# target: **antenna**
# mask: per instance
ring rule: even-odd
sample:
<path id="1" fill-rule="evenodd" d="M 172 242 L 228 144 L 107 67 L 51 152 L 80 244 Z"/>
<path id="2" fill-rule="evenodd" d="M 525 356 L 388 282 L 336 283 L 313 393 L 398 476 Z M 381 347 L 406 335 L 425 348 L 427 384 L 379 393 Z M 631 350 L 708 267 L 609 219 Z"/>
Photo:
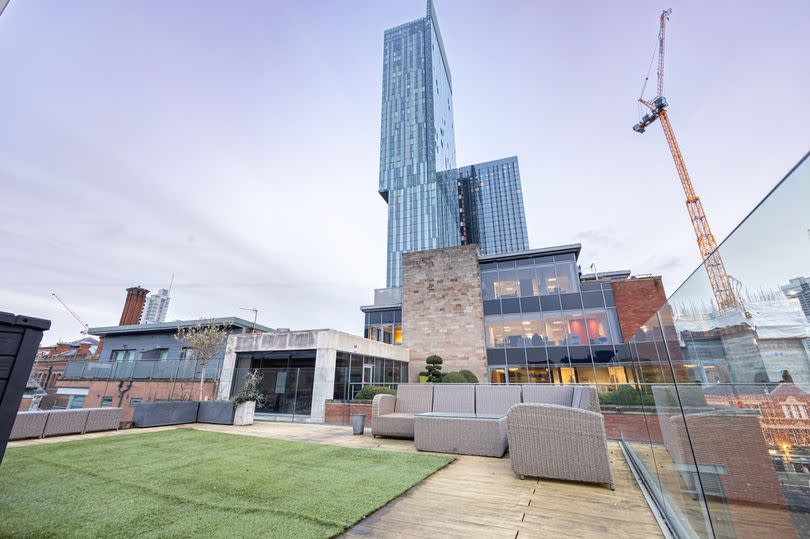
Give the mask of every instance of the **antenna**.
<path id="1" fill-rule="evenodd" d="M 62 300 L 56 293 L 52 293 L 52 297 L 53 295 L 68 311 L 83 327 L 85 329 L 80 333 L 84 335 L 88 334 L 89 326 Z"/>
<path id="2" fill-rule="evenodd" d="M 251 330 L 251 334 L 256 332 L 255 330 L 258 312 L 258 307 L 254 307 L 252 308 L 240 308 L 240 310 L 250 311 L 254 313 L 254 317 L 252 326 Z"/>
<path id="3" fill-rule="evenodd" d="M 176 274 L 172 273 L 169 287 L 167 293 L 168 294 L 170 294 L 172 288 L 175 275 Z"/>

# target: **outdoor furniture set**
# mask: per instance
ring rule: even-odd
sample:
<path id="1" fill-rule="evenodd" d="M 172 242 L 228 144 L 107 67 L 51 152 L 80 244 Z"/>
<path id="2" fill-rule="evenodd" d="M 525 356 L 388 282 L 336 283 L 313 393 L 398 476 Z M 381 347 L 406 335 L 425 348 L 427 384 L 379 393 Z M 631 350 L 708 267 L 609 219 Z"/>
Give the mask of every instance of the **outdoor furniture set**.
<path id="1" fill-rule="evenodd" d="M 18 412 L 9 439 L 13 440 L 29 438 L 36 438 L 68 434 L 79 434 L 118 429 L 120 425 L 122 409 L 117 407 L 106 407 L 102 408 L 94 408 L 59 410 Z"/>
<path id="2" fill-rule="evenodd" d="M 372 403 L 372 435 L 414 439 L 416 450 L 496 457 L 501 457 L 509 450 L 512 469 L 521 479 L 525 476 L 549 478 L 608 484 L 613 490 L 614 482 L 610 468 L 606 434 L 595 387 L 535 384 L 527 385 L 460 384 L 401 384 L 395 395 L 377 394 Z"/>

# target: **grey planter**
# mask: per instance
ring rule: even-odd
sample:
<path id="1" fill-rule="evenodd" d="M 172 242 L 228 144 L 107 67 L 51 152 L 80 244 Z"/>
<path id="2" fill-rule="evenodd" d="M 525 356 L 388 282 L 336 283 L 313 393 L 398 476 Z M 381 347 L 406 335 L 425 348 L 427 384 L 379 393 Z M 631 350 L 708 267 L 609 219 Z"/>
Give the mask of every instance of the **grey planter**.
<path id="1" fill-rule="evenodd" d="M 364 432 L 364 428 L 365 424 L 366 414 L 356 413 L 351 415 L 351 419 L 353 431 L 353 435 L 362 435 Z"/>
<path id="2" fill-rule="evenodd" d="M 199 405 L 199 401 L 156 401 L 154 402 L 143 402 L 136 405 L 133 417 L 133 425 L 136 427 L 148 427 L 189 423 L 193 423 L 197 421 L 197 416 Z"/>
<path id="3" fill-rule="evenodd" d="M 234 418 L 234 407 L 231 401 L 224 400 L 222 401 L 204 401 L 200 402 L 197 414 L 197 422 L 202 423 L 221 424 L 232 425 Z"/>

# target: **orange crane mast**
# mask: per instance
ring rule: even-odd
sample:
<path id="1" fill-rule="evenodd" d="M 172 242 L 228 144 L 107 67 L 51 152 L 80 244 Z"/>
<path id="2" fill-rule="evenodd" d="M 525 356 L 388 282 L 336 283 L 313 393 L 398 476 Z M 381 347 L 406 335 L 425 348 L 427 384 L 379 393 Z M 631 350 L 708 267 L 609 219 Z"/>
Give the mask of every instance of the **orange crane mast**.
<path id="1" fill-rule="evenodd" d="M 672 10 L 668 9 L 661 12 L 660 19 L 658 54 L 658 73 L 657 96 L 651 103 L 640 97 L 640 102 L 651 110 L 632 128 L 639 133 L 644 133 L 647 127 L 657 119 L 661 124 L 675 164 L 686 198 L 686 204 L 701 255 L 718 308 L 722 310 L 739 306 L 739 301 L 734 292 L 723 260 L 717 249 L 717 243 L 712 233 L 701 201 L 695 191 L 666 110 L 668 103 L 663 94 L 663 87 L 665 40 L 666 23 Z"/>

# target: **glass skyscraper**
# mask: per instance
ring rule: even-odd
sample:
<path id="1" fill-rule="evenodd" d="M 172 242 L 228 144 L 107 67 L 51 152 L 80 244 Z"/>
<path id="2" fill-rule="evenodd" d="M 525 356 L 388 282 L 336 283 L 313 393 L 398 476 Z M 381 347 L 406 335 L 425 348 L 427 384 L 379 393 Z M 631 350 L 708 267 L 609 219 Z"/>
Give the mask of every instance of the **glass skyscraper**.
<path id="1" fill-rule="evenodd" d="M 445 206 L 452 208 L 454 203 L 457 208 L 455 243 L 448 239 L 450 245 L 478 244 L 481 255 L 503 254 L 518 251 L 528 250 L 529 246 L 519 169 L 517 157 L 511 157 L 436 173 L 441 196 L 446 201 Z"/>
<path id="2" fill-rule="evenodd" d="M 529 249 L 517 157 L 512 157 L 456 169 L 453 111 L 453 91 L 451 74 L 432 0 L 428 0 L 426 17 L 386 30 L 384 37 L 379 193 L 388 204 L 387 259 L 386 287 L 393 289 L 402 285 L 402 253 L 478 243 L 482 254 L 501 254 Z"/>
<path id="3" fill-rule="evenodd" d="M 384 38 L 384 51 L 379 192 L 388 204 L 387 287 L 395 287 L 401 284 L 401 257 L 403 252 L 446 247 L 447 229 L 453 226 L 452 211 L 440 207 L 435 171 L 455 168 L 455 150 L 451 75 L 432 1 L 428 0 L 426 17 L 386 30 Z"/>

